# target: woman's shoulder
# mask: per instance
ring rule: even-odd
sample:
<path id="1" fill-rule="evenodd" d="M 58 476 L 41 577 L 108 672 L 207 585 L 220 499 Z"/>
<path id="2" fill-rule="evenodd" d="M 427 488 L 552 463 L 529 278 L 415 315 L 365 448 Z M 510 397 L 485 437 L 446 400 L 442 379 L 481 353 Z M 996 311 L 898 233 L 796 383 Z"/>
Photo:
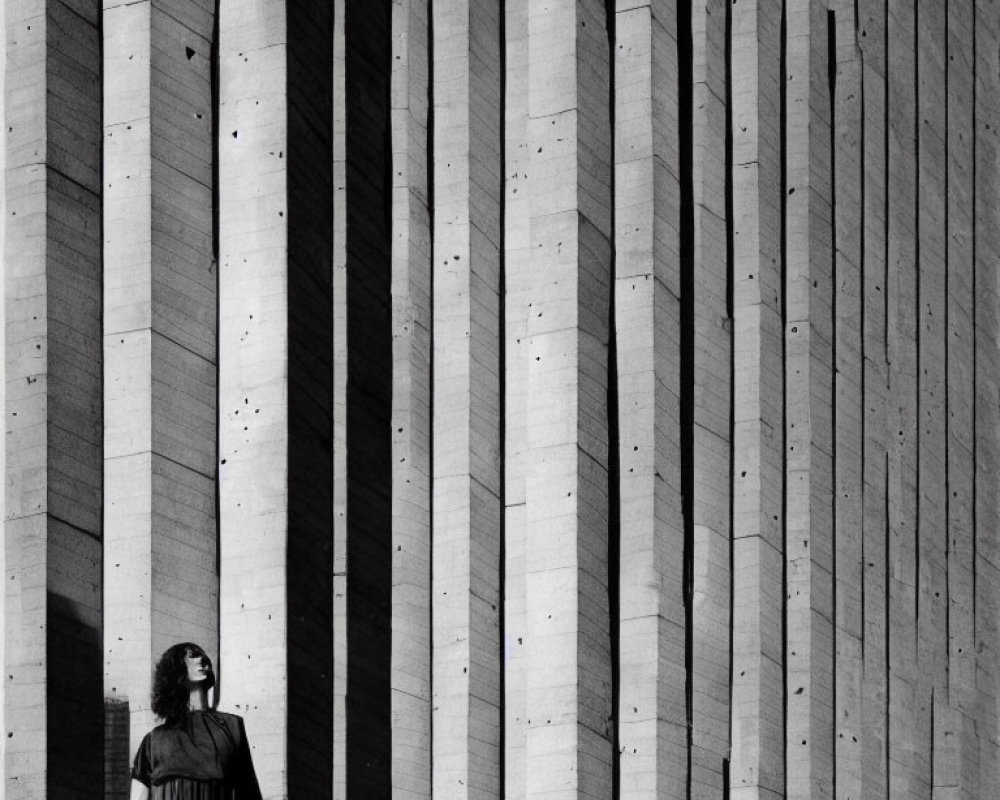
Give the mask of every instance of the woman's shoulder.
<path id="1" fill-rule="evenodd" d="M 243 728 L 243 718 L 239 715 L 214 709 L 210 710 L 189 712 L 189 719 L 202 715 L 207 718 L 213 720 L 218 724 L 223 724 L 234 731 Z M 144 743 L 147 739 L 171 735 L 176 732 L 185 730 L 187 726 L 184 722 L 178 723 L 162 722 L 150 730 L 144 738 Z"/>
<path id="2" fill-rule="evenodd" d="M 217 725 L 227 730 L 234 740 L 238 741 L 245 736 L 244 731 L 245 730 L 243 718 L 236 714 L 212 709 L 204 712 L 200 712 Z"/>
<path id="3" fill-rule="evenodd" d="M 212 709 L 209 713 L 219 718 L 229 724 L 238 725 L 243 725 L 243 717 L 239 715 L 228 712 L 217 710 L 219 709 Z"/>

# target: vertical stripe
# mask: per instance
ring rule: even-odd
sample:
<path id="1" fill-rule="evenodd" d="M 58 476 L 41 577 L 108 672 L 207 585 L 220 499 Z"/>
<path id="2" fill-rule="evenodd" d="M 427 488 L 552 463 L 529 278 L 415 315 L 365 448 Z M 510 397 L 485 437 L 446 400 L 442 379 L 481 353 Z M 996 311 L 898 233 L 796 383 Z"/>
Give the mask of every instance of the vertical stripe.
<path id="1" fill-rule="evenodd" d="M 831 2 L 831 50 L 828 70 L 833 79 L 831 87 L 831 139 L 833 166 L 833 288 L 834 334 L 833 347 L 834 383 L 833 400 L 834 422 L 833 463 L 835 642 L 833 665 L 835 669 L 834 789 L 836 797 L 862 797 L 862 755 L 865 745 L 862 714 L 863 628 L 863 432 L 863 287 L 864 255 L 861 170 L 864 155 L 862 133 L 862 64 L 856 38 L 856 22 L 852 3 Z"/>
<path id="2" fill-rule="evenodd" d="M 781 2 L 766 0 L 735 5 L 732 10 L 732 40 L 733 232 L 734 393 L 733 594 L 732 741 L 731 792 L 733 799 L 778 797 L 785 794 L 783 678 L 783 499 L 782 494 L 783 398 L 781 267 L 782 245 L 781 163 L 783 132 L 781 128 Z"/>
<path id="3" fill-rule="evenodd" d="M 330 730 L 333 713 L 328 681 L 332 668 L 332 405 L 331 229 L 332 19 L 328 9 L 290 4 L 223 4 L 220 9 L 220 352 L 221 694 L 227 706 L 242 714 L 255 751 L 276 767 L 260 773 L 264 794 L 311 794 L 332 785 Z M 251 186 L 256 192 L 252 203 L 244 199 Z"/>
<path id="4" fill-rule="evenodd" d="M 621 797 L 684 797 L 687 785 L 687 742 L 685 702 L 684 528 L 681 515 L 680 396 L 680 219 L 678 130 L 678 70 L 676 12 L 665 2 L 617 11 L 615 23 L 615 306 L 620 482 L 620 744 Z"/>
<path id="5" fill-rule="evenodd" d="M 1000 249 L 1000 208 L 997 203 L 998 181 L 998 151 L 997 138 L 1000 115 L 996 100 L 1000 95 L 1000 73 L 997 69 L 1000 42 L 996 0 L 979 0 L 974 8 L 974 99 L 973 122 L 974 170 L 973 227 L 975 351 L 975 425 L 974 568 L 974 620 L 977 658 L 975 685 L 980 718 L 976 721 L 980 748 L 978 785 L 981 790 L 996 783 L 1000 761 L 998 751 L 998 648 L 996 612 L 999 588 L 997 534 L 1000 515 L 996 485 L 998 466 L 998 430 L 992 415 L 996 407 L 1000 361 L 998 330 L 998 276 L 995 266 Z"/>
<path id="6" fill-rule="evenodd" d="M 529 345 L 526 589 L 528 638 L 525 649 L 528 684 L 527 779 L 531 793 L 546 793 L 553 798 L 609 797 L 611 789 L 611 662 L 607 590 L 608 440 L 606 387 L 611 250 L 610 209 L 611 144 L 608 106 L 608 58 L 604 7 L 596 2 L 531 2 L 528 8 L 530 223 L 532 270 L 528 327 Z"/>
<path id="7" fill-rule="evenodd" d="M 863 456 L 862 582 L 863 660 L 861 710 L 862 733 L 861 738 L 862 797 L 887 797 L 888 727 L 887 533 L 886 498 L 888 367 L 886 360 L 886 205 L 887 134 L 885 28 L 886 7 L 884 0 L 867 0 L 860 4 L 856 35 L 861 57 L 861 131 L 863 154 L 861 177 L 862 264 L 861 291 L 863 375 L 861 448 Z"/>
<path id="8" fill-rule="evenodd" d="M 888 314 L 887 337 L 891 406 L 890 413 L 889 499 L 890 531 L 888 550 L 889 574 L 889 662 L 890 666 L 889 795 L 895 797 L 921 797 L 926 793 L 916 779 L 917 762 L 914 752 L 917 665 L 916 620 L 916 456 L 917 452 L 916 417 L 916 168 L 915 109 L 913 78 L 915 71 L 915 19 L 913 5 L 903 0 L 888 0 L 887 62 L 896 66 L 889 71 L 888 94 L 889 136 L 888 159 Z"/>
<path id="9" fill-rule="evenodd" d="M 96 2 L 33 1 L 6 8 L 5 142 L 5 415 L 5 665 L 5 790 L 8 795 L 63 796 L 98 793 L 102 790 L 101 679 L 101 546 L 102 444 L 100 84 L 99 6 Z"/>
<path id="10" fill-rule="evenodd" d="M 728 308 L 726 173 L 726 3 L 720 1 L 691 4 L 692 68 L 692 119 L 693 263 L 693 346 L 694 374 L 692 523 L 694 528 L 692 619 L 692 714 L 691 795 L 696 798 L 716 798 L 723 795 L 729 755 L 730 607 L 730 470 L 730 372 L 732 324 Z"/>
<path id="11" fill-rule="evenodd" d="M 917 764 L 930 767 L 932 787 L 945 785 L 947 766 L 935 753 L 945 745 L 947 639 L 947 577 L 946 420 L 945 329 L 947 281 L 946 212 L 947 196 L 946 167 L 945 4 L 920 5 L 917 11 L 916 47 L 917 145 L 917 368 L 918 526 L 917 623 L 919 677 L 917 688 Z"/>
<path id="12" fill-rule="evenodd" d="M 946 375 L 947 531 L 947 565 L 948 703 L 956 723 L 954 737 L 956 761 L 953 785 L 965 798 L 975 796 L 979 754 L 975 742 L 975 667 L 973 529 L 973 509 L 975 486 L 974 445 L 974 338 L 973 185 L 973 75 L 974 49 L 968 46 L 973 40 L 973 4 L 967 0 L 949 0 L 947 7 L 946 71 L 947 217 Z"/>
<path id="13" fill-rule="evenodd" d="M 103 16 L 105 173 L 104 238 L 105 480 L 105 632 L 106 651 L 105 696 L 112 709 L 129 711 L 129 741 L 108 754 L 116 780 L 126 780 L 132 757 L 155 720 L 150 708 L 151 676 L 158 657 L 174 642 L 197 641 L 214 657 L 218 647 L 217 616 L 218 594 L 215 497 L 216 385 L 216 269 L 213 252 L 212 105 L 213 14 L 194 4 L 105 4 Z"/>
<path id="14" fill-rule="evenodd" d="M 394 797 L 429 798 L 431 786 L 431 705 L 430 564 L 431 328 L 430 225 L 428 203 L 428 5 L 420 0 L 392 6 L 392 132 L 393 188 L 392 285 L 393 313 L 392 520 L 393 536 L 391 714 L 396 723 L 392 731 L 392 781 Z"/>
<path id="15" fill-rule="evenodd" d="M 501 129 L 501 90 L 498 6 L 493 2 L 450 2 L 435 0 L 434 7 L 434 335 L 434 473 L 433 478 L 434 750 L 433 781 L 435 793 L 451 797 L 492 797 L 500 790 L 500 698 L 499 584 L 502 511 L 500 489 L 500 287 Z"/>
<path id="16" fill-rule="evenodd" d="M 345 7 L 345 221 L 346 356 L 345 423 L 348 446 L 346 456 L 346 543 L 343 581 L 346 585 L 346 630 L 348 658 L 345 695 L 347 796 L 391 797 L 391 757 L 392 447 L 392 387 L 391 242 L 393 167 L 391 140 L 391 24 L 393 4 L 386 0 L 364 3 L 351 1 Z"/>
<path id="17" fill-rule="evenodd" d="M 820 45 L 823 33 L 837 41 L 822 4 L 786 4 L 786 58 L 785 301 L 785 446 L 786 524 L 785 547 L 787 609 L 786 626 L 786 791 L 789 798 L 828 797 L 832 796 L 833 636 L 833 529 L 831 493 L 833 488 L 833 366 L 831 298 L 840 299 L 831 281 L 831 166 L 829 60 L 837 55 Z"/>
<path id="18" fill-rule="evenodd" d="M 332 233 L 333 397 L 332 401 L 333 459 L 333 628 L 334 639 L 332 687 L 333 701 L 333 776 L 332 795 L 335 800 L 347 800 L 347 731 L 347 703 L 349 659 L 348 642 L 347 559 L 348 543 L 347 504 L 348 491 L 347 452 L 349 444 L 347 433 L 348 320 L 347 275 L 347 200 L 346 142 L 347 138 L 345 13 L 347 0 L 335 0 L 333 11 L 333 228 Z"/>
<path id="19" fill-rule="evenodd" d="M 506 507 L 504 513 L 505 552 L 503 598 L 505 619 L 504 660 L 504 754 L 505 798 L 520 800 L 527 795 L 526 768 L 526 738 L 528 719 L 525 643 L 527 638 L 526 595 L 526 563 L 527 533 L 526 506 L 528 363 L 528 322 L 532 271 L 531 267 L 529 181 L 530 155 L 527 148 L 528 93 L 528 0 L 505 0 L 506 91 L 505 101 L 505 184 L 504 271 L 506 284 L 504 330 L 506 362 L 504 366 L 505 407 L 504 484 Z"/>

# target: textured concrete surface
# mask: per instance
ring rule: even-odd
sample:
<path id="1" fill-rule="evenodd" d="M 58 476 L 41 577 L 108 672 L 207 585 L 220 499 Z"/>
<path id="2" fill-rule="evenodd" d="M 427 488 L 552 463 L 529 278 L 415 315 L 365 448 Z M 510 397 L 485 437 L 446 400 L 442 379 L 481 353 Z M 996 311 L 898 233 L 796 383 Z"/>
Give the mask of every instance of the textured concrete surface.
<path id="1" fill-rule="evenodd" d="M 26 2 L 6 8 L 5 135 L 6 139 L 5 230 L 5 572 L 4 722 L 5 796 L 44 797 L 97 796 L 103 789 L 101 669 L 102 591 L 102 529 L 101 176 L 100 47 L 97 3 Z"/>
<path id="2" fill-rule="evenodd" d="M 1000 777 L 998 412 L 1000 392 L 1000 6 L 996 0 L 819 0 L 506 0 L 337 0 L 329 5 L 297 0 L 27 0 L 4 4 L 4 477 L 2 752 L 5 798 L 126 797 L 130 755 L 154 719 L 148 705 L 152 663 L 170 642 L 194 638 L 218 655 L 220 707 L 243 714 L 266 798 L 987 798 Z"/>
<path id="3" fill-rule="evenodd" d="M 103 7 L 104 131 L 104 473 L 104 585 L 105 697 L 112 715 L 128 712 L 124 740 L 109 745 L 108 782 L 117 788 L 126 779 L 133 755 L 154 720 L 149 701 L 149 677 L 160 654 L 175 641 L 196 641 L 212 653 L 218 652 L 218 586 L 215 501 L 216 359 L 216 267 L 213 249 L 213 15 L 210 7 L 195 4 L 107 3 Z M 119 721 L 105 721 L 121 734 Z"/>

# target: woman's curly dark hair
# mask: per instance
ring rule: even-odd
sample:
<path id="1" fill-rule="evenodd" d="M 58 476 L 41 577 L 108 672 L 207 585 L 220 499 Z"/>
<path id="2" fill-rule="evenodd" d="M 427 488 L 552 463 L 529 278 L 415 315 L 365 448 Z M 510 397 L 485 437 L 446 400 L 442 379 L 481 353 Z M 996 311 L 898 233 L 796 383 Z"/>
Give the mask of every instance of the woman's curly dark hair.
<path id="1" fill-rule="evenodd" d="M 188 651 L 208 658 L 203 649 L 199 645 L 189 642 L 184 642 L 173 645 L 165 651 L 155 667 L 152 694 L 152 709 L 157 716 L 163 719 L 166 725 L 172 727 L 180 725 L 186 721 L 190 696 L 185 658 Z M 210 675 L 208 689 L 214 684 L 214 680 Z"/>

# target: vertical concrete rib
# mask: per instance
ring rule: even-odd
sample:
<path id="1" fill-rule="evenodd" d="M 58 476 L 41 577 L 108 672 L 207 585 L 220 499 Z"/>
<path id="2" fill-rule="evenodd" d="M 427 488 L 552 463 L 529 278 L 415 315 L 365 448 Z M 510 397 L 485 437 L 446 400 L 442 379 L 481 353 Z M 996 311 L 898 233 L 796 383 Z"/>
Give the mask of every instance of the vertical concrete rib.
<path id="1" fill-rule="evenodd" d="M 505 188 L 504 270 L 506 294 L 504 328 L 506 362 L 504 366 L 505 414 L 504 426 L 505 491 L 504 529 L 505 553 L 503 598 L 505 618 L 504 665 L 505 672 L 504 721 L 504 757 L 505 795 L 508 800 L 522 800 L 526 795 L 527 674 L 525 653 L 526 629 L 526 569 L 527 525 L 525 500 L 527 457 L 528 349 L 528 318 L 532 284 L 528 174 L 530 162 L 527 139 L 528 107 L 528 0 L 505 0 L 506 93 L 505 102 Z"/>
<path id="2" fill-rule="evenodd" d="M 6 665 L 6 632 L 7 626 L 6 603 L 6 589 L 0 593 L 0 665 Z M 0 104 L 0 131 L 7 129 L 6 98 L 6 66 L 0 70 L 0 98 L 4 99 Z M 0 414 L 6 419 L 6 353 L 0 360 Z M 0 303 L 0 330 L 6 331 L 6 270 L 0 270 L 0 295 L 3 299 Z M 0 732 L 6 732 L 6 705 L 7 681 L 0 680 Z M 6 198 L 4 193 L 3 207 L 0 211 L 0 252 L 6 252 L 6 229 L 7 225 Z M 7 49 L 6 22 L 6 4 L 0 4 L 0 31 L 4 32 L 0 44 L 5 66 Z M 6 743 L 0 746 L 0 786 L 6 786 L 5 753 Z M 6 585 L 7 577 L 6 546 L 0 545 L 0 574 Z M 0 146 L 0 175 L 6 175 L 7 158 L 5 146 Z M 0 475 L 6 476 L 6 447 L 0 447 Z M 6 519 L 6 501 L 5 492 L 0 492 L 0 518 Z M 4 738 L 0 733 L 0 741 Z"/>
<path id="3" fill-rule="evenodd" d="M 1000 253 L 1000 161 L 1000 109 L 996 101 L 1000 94 L 1000 72 L 997 68 L 1000 57 L 1000 4 L 995 0 L 976 0 L 974 8 L 974 116 L 973 120 L 974 174 L 973 216 L 975 385 L 974 423 L 975 427 L 974 560 L 975 573 L 974 616 L 976 647 L 976 687 L 980 716 L 976 724 L 979 735 L 979 779 L 981 792 L 996 784 L 1000 762 L 998 719 L 998 691 L 1000 687 L 997 607 L 1000 600 L 1000 495 L 995 491 L 1000 469 L 1000 444 L 995 416 L 1000 385 L 1000 312 L 997 264 Z"/>
<path id="4" fill-rule="evenodd" d="M 347 800 L 347 702 L 349 658 L 348 644 L 347 559 L 348 534 L 347 517 L 348 484 L 347 479 L 347 378 L 348 372 L 347 311 L 347 216 L 346 129 L 347 124 L 345 14 L 347 0 L 333 0 L 333 101 L 332 123 L 333 177 L 332 282 L 333 345 L 332 405 L 333 457 L 333 672 L 332 679 L 333 711 L 333 774 L 332 797 L 336 800 Z"/>
<path id="5" fill-rule="evenodd" d="M 609 797 L 612 777 L 611 666 L 607 588 L 608 481 L 607 372 L 608 323 L 611 259 L 611 136 L 608 103 L 609 58 L 604 5 L 593 0 L 546 2 L 530 0 L 528 8 L 529 72 L 530 229 L 533 273 L 529 299 L 528 458 L 526 485 L 528 540 L 526 550 L 527 639 L 525 653 L 528 683 L 527 780 L 531 793 L 556 798 Z"/>
<path id="6" fill-rule="evenodd" d="M 920 678 L 916 702 L 917 764 L 930 766 L 934 785 L 943 786 L 947 764 L 934 751 L 934 744 L 944 745 L 947 697 L 947 439 L 946 332 L 947 254 L 946 231 L 946 112 L 945 53 L 946 9 L 944 3 L 921 4 L 917 11 L 916 47 L 917 137 L 917 266 L 918 272 L 917 343 L 918 549 L 918 661 Z"/>
<path id="7" fill-rule="evenodd" d="M 823 798 L 832 796 L 833 748 L 833 451 L 833 365 L 831 299 L 834 295 L 832 267 L 831 116 L 828 58 L 837 58 L 825 44 L 831 32 L 825 3 L 789 3 L 786 7 L 786 155 L 785 376 L 786 588 L 787 592 L 786 643 L 786 790 L 788 798 Z M 845 261 L 853 255 L 853 269 L 857 269 L 857 254 L 845 254 Z M 858 202 L 848 189 L 846 203 Z M 843 413 L 857 415 L 850 404 Z M 852 537 L 857 538 L 856 526 L 851 526 Z M 857 456 L 848 449 L 847 460 Z"/>
<path id="8" fill-rule="evenodd" d="M 634 3 L 617 3 L 615 63 L 615 316 L 617 339 L 621 521 L 620 558 L 620 768 L 622 797 L 685 797 L 687 784 L 687 717 L 685 696 L 684 529 L 681 510 L 680 301 L 681 297 L 677 14 L 669 2 Z"/>
<path id="9" fill-rule="evenodd" d="M 860 223 L 863 227 L 861 257 L 862 406 L 863 504 L 861 552 L 863 615 L 862 642 L 863 662 L 861 708 L 861 798 L 887 798 L 888 729 L 887 594 L 886 554 L 888 525 L 886 514 L 887 396 L 888 366 L 886 360 L 886 111 L 885 0 L 861 0 L 855 35 L 861 58 L 861 146 L 862 150 Z"/>
<path id="10" fill-rule="evenodd" d="M 946 338 L 947 490 L 947 567 L 948 701 L 956 727 L 954 735 L 956 759 L 953 784 L 962 798 L 979 796 L 976 735 L 974 596 L 973 532 L 975 487 L 974 440 L 975 377 L 974 338 L 973 174 L 974 166 L 973 76 L 974 50 L 968 46 L 973 40 L 974 7 L 971 0 L 951 0 L 946 4 L 947 22 L 946 56 L 947 128 L 946 242 L 947 254 Z"/>
<path id="11" fill-rule="evenodd" d="M 500 486 L 500 216 L 502 184 L 501 167 L 501 89 L 498 6 L 494 1 L 436 0 L 433 5 L 434 97 L 434 255 L 433 676 L 433 782 L 435 795 L 451 797 L 495 797 L 500 787 L 500 675 L 499 608 L 500 542 L 502 517 Z"/>
<path id="12" fill-rule="evenodd" d="M 105 2 L 103 11 L 104 101 L 104 357 L 106 374 L 104 448 L 105 699 L 109 716 L 127 713 L 129 739 L 108 746 L 109 778 L 126 791 L 132 756 L 154 720 L 150 707 L 151 675 L 160 653 L 177 641 L 197 641 L 214 655 L 218 646 L 218 588 L 215 499 L 216 383 L 216 267 L 213 254 L 212 67 L 213 3 L 164 2 Z"/>
<path id="13" fill-rule="evenodd" d="M 829 74 L 834 78 L 830 106 L 833 113 L 830 129 L 833 165 L 833 299 L 834 430 L 833 455 L 833 549 L 835 613 L 833 778 L 836 797 L 862 797 L 862 757 L 865 741 L 862 712 L 863 636 L 863 484 L 864 432 L 862 396 L 863 378 L 863 268 L 862 161 L 864 157 L 862 131 L 862 66 L 853 3 L 845 0 L 831 0 Z"/>
<path id="14" fill-rule="evenodd" d="M 332 668 L 332 485 L 331 242 L 331 9 L 301 2 L 244 4 L 222 1 L 220 12 L 220 342 L 221 692 L 226 706 L 244 714 L 264 795 L 313 795 L 332 786 L 330 731 L 333 712 L 328 683 Z"/>
<path id="15" fill-rule="evenodd" d="M 393 174 L 392 289 L 393 349 L 392 470 L 392 629 L 391 650 L 392 780 L 394 798 L 427 798 L 431 790 L 431 508 L 430 450 L 431 446 L 431 235 L 428 202 L 428 5 L 426 0 L 410 0 L 392 5 L 391 129 Z"/>
<path id="16" fill-rule="evenodd" d="M 730 790 L 734 800 L 783 796 L 785 779 L 782 637 L 783 619 L 783 499 L 782 495 L 783 399 L 781 268 L 781 162 L 783 133 L 780 119 L 781 3 L 773 0 L 735 4 L 732 8 L 732 45 L 733 227 L 734 399 L 733 592 L 738 601 L 734 604 L 731 731 L 732 753 Z"/>
<path id="17" fill-rule="evenodd" d="M 890 407 L 888 411 L 890 438 L 888 496 L 889 530 L 888 552 L 889 746 L 889 795 L 902 798 L 927 796 L 916 775 L 918 766 L 914 751 L 917 666 L 916 631 L 916 462 L 917 458 L 916 381 L 917 360 L 916 343 L 916 149 L 914 76 L 915 72 L 915 17 L 913 4 L 907 0 L 887 0 L 887 63 L 894 65 L 888 72 L 888 163 L 887 167 L 888 305 L 887 338 Z"/>
<path id="18" fill-rule="evenodd" d="M 693 489 L 692 510 L 694 527 L 692 641 L 693 684 L 692 713 L 691 794 L 694 799 L 723 797 L 729 753 L 730 605 L 730 510 L 731 322 L 727 306 L 728 289 L 725 143 L 726 139 L 726 0 L 691 3 L 692 71 L 692 97 L 693 269 L 694 332 Z"/>
<path id="19" fill-rule="evenodd" d="M 5 332 L 5 582 L 4 747 L 6 795 L 44 797 L 97 796 L 103 789 L 101 654 L 101 537 L 102 474 L 101 407 L 101 295 L 100 54 L 99 3 L 34 0 L 6 7 L 5 144 L 6 151 Z"/>

